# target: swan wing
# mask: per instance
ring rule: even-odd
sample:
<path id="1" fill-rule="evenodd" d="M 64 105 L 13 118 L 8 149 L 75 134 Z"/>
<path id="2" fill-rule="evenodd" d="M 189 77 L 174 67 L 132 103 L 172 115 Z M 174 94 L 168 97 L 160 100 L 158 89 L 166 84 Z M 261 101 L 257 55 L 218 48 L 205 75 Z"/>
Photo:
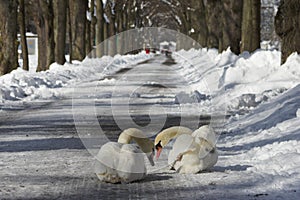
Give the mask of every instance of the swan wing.
<path id="1" fill-rule="evenodd" d="M 106 182 L 115 183 L 120 182 L 120 177 L 119 179 L 118 173 L 116 169 L 116 166 L 118 162 L 120 151 L 122 144 L 119 144 L 115 142 L 108 142 L 102 146 L 97 155 L 96 154 L 95 170 L 97 177 L 102 181 Z"/>
<path id="2" fill-rule="evenodd" d="M 114 142 L 108 142 L 102 146 L 98 153 L 96 157 L 95 171 L 97 176 L 101 181 L 113 183 L 124 182 L 130 182 L 142 179 L 146 173 L 146 169 L 144 161 L 144 154 L 137 145 L 133 144 L 122 144 Z"/>
<path id="3" fill-rule="evenodd" d="M 194 144 L 193 145 L 194 139 L 191 135 L 187 134 L 183 134 L 178 137 L 173 145 L 172 149 L 169 154 L 168 159 L 168 164 L 171 165 L 177 159 L 178 155 L 189 150 L 190 149 L 192 149 Z"/>
<path id="4" fill-rule="evenodd" d="M 119 177 L 120 177 L 122 182 L 130 182 L 142 179 L 146 174 L 146 169 L 145 165 L 144 154 L 137 145 L 131 144 L 124 144 L 121 149 L 119 157 L 117 169 Z"/>
<path id="5" fill-rule="evenodd" d="M 199 145 L 199 150 L 198 154 L 199 160 L 199 170 L 201 171 L 209 169 L 214 166 L 217 162 L 218 160 L 218 153 L 216 147 L 211 145 L 211 144 L 206 141 L 207 140 L 202 139 L 202 141 Z"/>
<path id="6" fill-rule="evenodd" d="M 195 141 L 199 146 L 199 158 L 202 159 L 206 157 L 207 155 L 211 153 L 212 155 L 216 150 L 216 135 L 213 129 L 207 125 L 203 125 L 205 126 L 202 126 L 193 132 L 192 135 L 194 137 Z"/>

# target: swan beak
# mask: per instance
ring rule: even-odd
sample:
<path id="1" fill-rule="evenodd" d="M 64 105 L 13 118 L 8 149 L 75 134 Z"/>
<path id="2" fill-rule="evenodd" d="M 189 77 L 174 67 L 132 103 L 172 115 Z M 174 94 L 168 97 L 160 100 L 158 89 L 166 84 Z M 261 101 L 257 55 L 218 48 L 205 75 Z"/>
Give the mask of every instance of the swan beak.
<path id="1" fill-rule="evenodd" d="M 162 147 L 156 147 L 157 152 L 156 155 L 156 159 L 158 159 L 161 153 L 162 149 Z"/>

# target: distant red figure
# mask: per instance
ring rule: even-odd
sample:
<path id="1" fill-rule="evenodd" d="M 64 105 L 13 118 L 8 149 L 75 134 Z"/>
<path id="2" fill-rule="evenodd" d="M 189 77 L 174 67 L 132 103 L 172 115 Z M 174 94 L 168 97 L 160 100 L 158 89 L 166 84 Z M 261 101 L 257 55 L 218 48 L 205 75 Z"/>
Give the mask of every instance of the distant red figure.
<path id="1" fill-rule="evenodd" d="M 145 50 L 147 55 L 148 54 L 150 53 L 150 48 L 146 48 Z"/>

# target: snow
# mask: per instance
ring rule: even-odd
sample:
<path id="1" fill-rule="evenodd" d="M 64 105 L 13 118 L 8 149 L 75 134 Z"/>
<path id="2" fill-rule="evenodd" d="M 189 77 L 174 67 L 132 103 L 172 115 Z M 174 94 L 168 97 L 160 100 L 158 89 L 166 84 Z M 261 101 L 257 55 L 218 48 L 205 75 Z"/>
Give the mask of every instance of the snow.
<path id="1" fill-rule="evenodd" d="M 6 75 L 0 77 L 0 108 L 2 103 L 9 103 L 9 101 L 15 101 L 20 100 L 24 102 L 39 99 L 52 99 L 63 98 L 64 94 L 63 88 L 84 80 L 87 81 L 94 79 L 100 79 L 117 71 L 137 63 L 151 57 L 152 56 L 142 53 L 136 56 L 129 56 L 131 55 L 123 56 L 117 55 L 113 58 L 107 56 L 100 59 L 85 59 L 82 63 L 78 61 L 73 61 L 73 64 L 67 63 L 63 66 L 56 63 L 52 64 L 49 70 L 37 73 L 30 70 L 29 72 L 19 68 Z M 32 56 L 30 58 L 31 70 L 36 64 L 36 57 Z"/>
<path id="2" fill-rule="evenodd" d="M 217 54 L 216 50 L 211 50 L 203 49 L 199 51 L 195 50 L 191 50 L 187 52 L 182 51 L 175 57 L 181 61 L 182 67 L 181 74 L 186 77 L 193 90 L 197 90 L 203 94 L 210 94 L 215 96 L 215 103 L 222 105 L 226 99 L 227 108 L 229 112 L 237 112 L 243 109 L 249 110 L 285 91 L 290 88 L 295 87 L 299 82 L 300 78 L 299 69 L 300 57 L 295 53 L 290 56 L 284 65 L 280 65 L 280 52 L 275 50 L 271 51 L 258 50 L 251 54 L 246 52 L 238 56 L 232 53 L 229 49 L 221 54 Z M 195 76 L 197 70 L 203 72 L 203 77 Z M 203 57 L 207 60 L 203 63 Z"/>
<path id="3" fill-rule="evenodd" d="M 107 2 L 107 0 L 102 0 L 103 4 L 103 7 L 105 7 Z"/>
<path id="4" fill-rule="evenodd" d="M 90 11 L 88 11 L 87 10 L 86 15 L 87 20 L 92 21 L 92 16 Z"/>
<path id="5" fill-rule="evenodd" d="M 179 24 L 180 25 L 182 25 L 182 21 L 181 21 L 179 16 L 175 15 L 175 18 Z"/>
<path id="6" fill-rule="evenodd" d="M 53 197 L 59 198 L 62 193 L 71 198 L 75 188 L 88 196 L 80 196 L 95 198 L 100 194 L 115 197 L 122 194 L 131 199 L 150 198 L 159 199 L 177 197 L 196 199 L 202 198 L 245 199 L 297 199 L 300 195 L 300 118 L 300 56 L 296 53 L 292 54 L 284 65 L 280 65 L 280 52 L 276 50 L 258 50 L 251 54 L 246 52 L 238 56 L 232 53 L 229 49 L 220 54 L 214 49 L 203 49 L 198 50 L 192 49 L 188 51 L 182 50 L 172 54 L 177 63 L 173 66 L 156 66 L 163 74 L 165 70 L 174 68 L 172 77 L 178 76 L 176 89 L 164 88 L 160 92 L 159 83 L 145 79 L 147 87 L 153 86 L 148 94 L 129 85 L 135 81 L 116 75 L 119 70 L 128 68 L 153 69 L 155 64 L 162 62 L 163 58 L 143 53 L 133 56 L 104 57 L 100 59 L 86 59 L 82 62 L 67 63 L 63 66 L 54 63 L 46 72 L 28 72 L 18 69 L 0 78 L 0 113 L 1 127 L 0 152 L 1 156 L 0 167 L 0 195 L 6 198 L 42 198 L 53 192 Z M 185 109 L 194 114 L 200 106 L 201 112 L 212 113 L 225 109 L 229 117 L 224 123 L 224 128 L 218 131 L 219 136 L 217 146 L 220 155 L 218 162 L 210 173 L 180 175 L 159 167 L 163 166 L 164 161 L 157 161 L 158 168 L 152 169 L 144 181 L 126 185 L 118 185 L 100 184 L 90 171 L 80 169 L 89 169 L 92 158 L 88 157 L 89 153 L 82 151 L 82 144 L 72 134 L 73 115 L 67 108 L 70 103 L 66 100 L 76 85 L 79 91 L 93 86 L 97 85 L 97 94 L 89 97 L 88 92 L 85 98 L 95 99 L 95 95 L 100 98 L 96 103 L 107 102 L 113 97 L 122 102 L 122 98 L 131 97 L 130 101 L 157 104 L 157 102 L 167 102 L 167 107 L 153 106 L 151 112 L 156 113 L 164 112 L 167 110 Z M 52 109 L 43 106 L 43 100 L 50 100 L 57 103 Z M 118 94 L 111 90 L 115 85 L 129 90 Z M 37 106 L 28 111 L 22 107 L 23 104 Z M 88 100 L 81 97 L 78 104 L 83 106 Z M 33 180 L 29 173 L 42 173 Z M 138 63 L 151 59 L 155 61 L 142 65 Z M 92 127 L 86 125 L 87 132 L 92 131 Z M 88 117 L 90 109 L 83 113 Z M 24 175 L 17 178 L 16 172 Z M 51 144 L 53 149 L 44 147 Z M 39 124 L 30 124 L 36 120 Z M 42 179 L 49 175 L 51 179 Z M 162 195 L 156 191 L 165 191 Z M 139 113 L 139 109 L 132 112 Z M 171 91 L 177 92 L 174 96 Z M 134 92 L 128 93 L 132 88 Z M 112 107 L 107 106 L 108 111 Z M 53 124 L 59 125 L 53 128 Z"/>

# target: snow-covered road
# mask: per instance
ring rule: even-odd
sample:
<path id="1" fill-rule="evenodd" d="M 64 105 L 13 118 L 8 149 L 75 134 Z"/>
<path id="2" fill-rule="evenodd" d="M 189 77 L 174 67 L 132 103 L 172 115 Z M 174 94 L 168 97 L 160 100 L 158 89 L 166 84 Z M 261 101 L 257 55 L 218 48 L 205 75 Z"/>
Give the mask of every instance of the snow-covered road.
<path id="1" fill-rule="evenodd" d="M 197 110 L 197 106 L 193 102 L 182 106 L 174 103 L 175 95 L 182 91 L 186 91 L 190 84 L 177 71 L 180 65 L 163 57 L 158 56 L 139 64 L 124 68 L 111 75 L 86 82 L 82 82 L 66 90 L 65 98 L 54 101 L 37 101 L 24 105 L 17 110 L 8 109 L 0 113 L 0 199 L 287 199 L 296 199 L 300 191 L 295 189 L 295 180 L 291 184 L 291 188 L 281 191 L 278 184 L 288 181 L 293 174 L 287 174 L 276 179 L 271 175 L 262 173 L 252 170 L 253 166 L 252 162 L 245 162 L 246 152 L 243 147 L 233 148 L 235 141 L 240 140 L 230 133 L 221 135 L 218 145 L 220 149 L 220 158 L 213 171 L 190 175 L 178 174 L 166 169 L 166 162 L 167 150 L 162 154 L 155 167 L 151 167 L 148 162 L 148 176 L 142 181 L 129 184 L 113 184 L 101 183 L 94 173 L 94 154 L 105 141 L 116 139 L 121 129 L 135 126 L 154 136 L 160 129 L 174 125 L 181 125 L 188 126 L 193 129 L 204 123 L 209 123 L 210 116 Z M 223 116 L 213 117 L 214 121 L 219 117 L 223 124 Z"/>
<path id="2" fill-rule="evenodd" d="M 77 199 L 134 198 L 144 198 L 152 196 L 169 198 L 176 184 L 182 188 L 176 195 L 183 193 L 188 183 L 184 183 L 186 179 L 166 171 L 151 173 L 147 179 L 141 182 L 127 185 L 113 185 L 100 183 L 93 172 L 92 166 L 94 161 L 93 157 L 86 149 L 91 147 L 83 145 L 85 131 L 81 133 L 81 124 L 94 120 L 89 118 L 80 123 L 81 116 L 88 116 L 96 108 L 100 126 L 110 139 L 115 140 L 120 130 L 130 125 L 126 110 L 139 125 L 146 126 L 152 119 L 156 121 L 153 127 L 177 125 L 182 120 L 177 109 L 178 105 L 173 105 L 175 95 L 184 81 L 179 79 L 173 68 L 168 63 L 160 64 L 166 60 L 160 57 L 129 68 L 124 68 L 118 71 L 113 75 L 89 82 L 81 83 L 71 88 L 65 98 L 57 101 L 40 101 L 29 103 L 16 111 L 8 109 L 1 113 L 1 127 L 0 152 L 1 156 L 0 189 L 1 199 L 31 199 L 35 198 L 42 199 Z M 166 112 L 155 108 L 150 119 L 149 112 L 154 104 L 173 110 L 173 115 L 165 116 Z M 94 125 L 83 126 L 88 133 L 98 135 L 99 124 Z M 189 124 L 193 120 L 197 122 L 199 116 L 187 115 Z M 162 123 L 163 117 L 167 117 L 167 124 Z M 77 123 L 77 130 L 73 120 Z"/>

